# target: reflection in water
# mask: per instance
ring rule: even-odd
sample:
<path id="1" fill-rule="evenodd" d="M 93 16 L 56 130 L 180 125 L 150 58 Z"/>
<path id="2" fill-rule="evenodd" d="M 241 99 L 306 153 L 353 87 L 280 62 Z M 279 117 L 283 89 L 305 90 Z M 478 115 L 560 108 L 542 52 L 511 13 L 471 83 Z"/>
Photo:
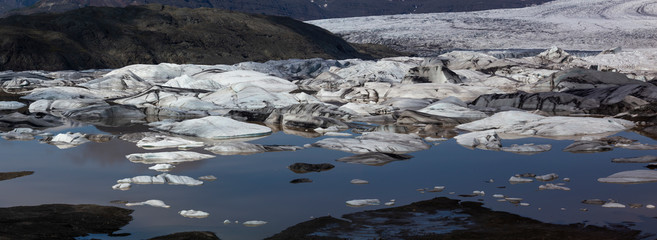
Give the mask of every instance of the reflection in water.
<path id="1" fill-rule="evenodd" d="M 37 205 L 57 202 L 74 204 L 87 203 L 103 205 L 128 202 L 139 203 L 155 199 L 163 201 L 171 208 L 154 208 L 130 206 L 134 220 L 120 231 L 132 234 L 111 239 L 145 238 L 177 232 L 201 230 L 214 232 L 222 239 L 258 239 L 273 235 L 288 227 L 313 217 L 338 216 L 362 210 L 345 206 L 345 201 L 352 199 L 394 199 L 397 206 L 441 196 L 456 198 L 460 195 L 471 201 L 480 201 L 493 210 L 506 211 L 548 222 L 567 223 L 587 221 L 592 224 L 635 222 L 634 228 L 655 233 L 657 211 L 646 207 L 631 209 L 632 204 L 655 205 L 654 183 L 627 185 L 601 183 L 595 180 L 621 171 L 643 169 L 645 163 L 613 163 L 611 159 L 654 155 L 654 150 L 633 150 L 617 148 L 607 152 L 577 154 L 561 151 L 574 142 L 543 139 L 503 140 L 505 146 L 530 142 L 537 144 L 552 144 L 551 150 L 533 155 L 525 155 L 494 151 L 472 150 L 460 146 L 452 139 L 432 145 L 430 149 L 406 154 L 378 153 L 356 154 L 307 146 L 325 138 L 309 134 L 289 135 L 280 131 L 264 138 L 245 139 L 258 146 L 285 145 L 296 146 L 295 151 L 270 152 L 266 151 L 249 155 L 212 155 L 210 159 L 188 162 L 176 163 L 169 176 L 184 176 L 197 181 L 201 176 L 216 175 L 217 181 L 206 181 L 195 186 L 160 184 L 132 184 L 129 191 L 111 190 L 117 181 L 126 178 L 139 182 L 143 176 L 159 176 L 159 172 L 148 169 L 151 165 L 130 162 L 125 156 L 135 153 L 172 151 L 171 149 L 147 150 L 138 147 L 135 142 L 147 135 L 148 127 L 136 124 L 123 127 L 102 127 L 84 126 L 46 131 L 55 135 L 60 132 L 82 132 L 93 138 L 110 135 L 115 137 L 108 141 L 88 142 L 73 148 L 59 150 L 51 145 L 39 143 L 40 135 L 31 141 L 0 141 L 0 151 L 6 153 L 0 167 L 4 172 L 35 171 L 33 175 L 0 182 L 0 191 L 8 193 L 0 201 L 0 206 Z M 508 178 L 528 171 L 540 177 L 555 173 L 559 177 L 548 182 L 533 181 L 529 183 L 511 184 Z M 606 202 L 611 200 L 629 206 L 622 209 L 610 209 L 595 205 L 582 204 L 582 200 L 596 198 Z M 210 213 L 206 219 L 183 218 L 178 212 L 191 209 Z M 241 224 L 223 224 L 225 220 L 243 222 L 255 219 L 266 221 L 265 225 L 249 229 Z M 618 134 L 645 144 L 655 144 L 655 140 L 629 132 Z M 549 184 L 558 187 L 568 187 L 570 191 L 538 191 L 540 186 Z M 450 129 L 434 130 L 430 137 L 450 137 Z M 405 128 L 388 126 L 372 128 L 387 132 L 397 132 Z M 367 179 L 368 184 L 351 184 L 352 179 Z M 213 154 L 201 148 L 191 148 L 194 153 Z M 390 206 L 365 206 L 365 210 L 384 209 Z M 433 186 L 441 186 L 439 191 L 431 191 Z M 298 171 L 304 172 L 303 178 L 299 178 Z M 423 215 L 408 219 L 424 219 Z M 222 143 L 215 141 L 206 146 Z M 499 199 L 509 199 L 505 204 Z"/>

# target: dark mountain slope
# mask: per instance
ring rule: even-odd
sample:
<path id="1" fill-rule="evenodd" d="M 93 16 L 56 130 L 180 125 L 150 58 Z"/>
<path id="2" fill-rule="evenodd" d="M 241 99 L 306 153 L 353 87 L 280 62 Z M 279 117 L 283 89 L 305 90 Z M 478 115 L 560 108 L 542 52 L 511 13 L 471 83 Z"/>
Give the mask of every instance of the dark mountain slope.
<path id="1" fill-rule="evenodd" d="M 159 5 L 145 5 L 122 8 L 90 7 L 61 14 L 40 14 L 25 16 L 14 16 L 0 20 L 0 70 L 16 70 L 39 69 L 46 70 L 108 68 L 116 68 L 138 63 L 159 63 L 163 62 L 205 64 L 229 64 L 246 61 L 263 61 L 275 59 L 304 58 L 320 57 L 337 59 L 352 58 L 369 58 L 359 53 L 345 41 L 323 29 L 288 18 L 260 15 L 253 15 L 206 8 L 192 9 L 177 8 Z"/>
<path id="2" fill-rule="evenodd" d="M 153 3 L 181 7 L 197 8 L 201 7 L 216 8 L 252 13 L 282 16 L 287 16 L 297 19 L 304 20 L 379 15 L 417 13 L 451 12 L 458 11 L 470 11 L 503 8 L 513 8 L 529 6 L 535 4 L 541 4 L 553 0 L 462 0 L 458 1 L 450 0 L 266 0 L 178 0 L 41 0 L 33 6 L 13 11 L 7 14 L 30 14 L 42 12 L 61 12 L 88 6 L 99 6 L 122 7 L 130 5 L 140 5 Z"/>

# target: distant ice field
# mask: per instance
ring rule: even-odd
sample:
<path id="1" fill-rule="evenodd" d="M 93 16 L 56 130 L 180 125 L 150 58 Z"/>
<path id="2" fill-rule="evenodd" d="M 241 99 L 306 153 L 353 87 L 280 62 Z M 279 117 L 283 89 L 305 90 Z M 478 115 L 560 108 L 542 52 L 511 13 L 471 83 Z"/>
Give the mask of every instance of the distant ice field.
<path id="1" fill-rule="evenodd" d="M 597 51 L 618 47 L 625 49 L 650 49 L 657 48 L 657 1 L 651 0 L 557 0 L 546 4 L 525 8 L 489 10 L 485 11 L 445 13 L 395 15 L 317 20 L 308 22 L 338 34 L 350 42 L 361 43 L 377 43 L 387 45 L 397 49 L 426 55 L 452 49 L 544 49 L 554 46 L 569 50 Z"/>

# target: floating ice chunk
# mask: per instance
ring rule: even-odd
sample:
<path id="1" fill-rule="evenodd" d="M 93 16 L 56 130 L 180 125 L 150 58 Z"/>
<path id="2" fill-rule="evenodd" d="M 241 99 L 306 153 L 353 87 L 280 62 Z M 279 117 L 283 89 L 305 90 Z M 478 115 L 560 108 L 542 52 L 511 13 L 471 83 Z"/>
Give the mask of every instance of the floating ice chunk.
<path id="1" fill-rule="evenodd" d="M 524 199 L 520 198 L 514 198 L 510 197 L 506 197 L 503 199 L 510 203 L 517 204 L 519 203 Z"/>
<path id="2" fill-rule="evenodd" d="M 116 186 L 119 184 L 131 184 L 129 183 L 138 184 L 162 184 L 167 183 L 171 185 L 184 185 L 193 186 L 202 185 L 203 182 L 187 176 L 181 176 L 165 173 L 155 176 L 138 176 L 131 178 L 126 178 L 118 180 Z"/>
<path id="3" fill-rule="evenodd" d="M 258 153 L 262 153 L 267 151 L 265 147 L 259 144 L 255 144 L 244 142 L 228 142 L 224 143 L 220 143 L 210 147 L 204 149 L 216 154 L 225 155 L 245 155 Z"/>
<path id="4" fill-rule="evenodd" d="M 657 182 L 657 171 L 649 170 L 633 170 L 631 171 L 625 171 L 613 174 L 607 177 L 598 179 L 599 182 L 608 183 L 638 183 Z"/>
<path id="5" fill-rule="evenodd" d="M 554 180 L 558 178 L 558 175 L 554 173 L 549 173 L 551 174 L 548 174 L 540 176 L 536 176 L 535 179 L 541 181 L 550 181 Z"/>
<path id="6" fill-rule="evenodd" d="M 339 136 L 348 137 L 353 135 L 349 133 L 339 132 L 327 132 L 323 134 L 326 136 Z"/>
<path id="7" fill-rule="evenodd" d="M 647 207 L 645 208 L 651 209 L 655 209 L 656 208 L 655 205 L 649 204 L 645 206 Z"/>
<path id="8" fill-rule="evenodd" d="M 261 125 L 241 122 L 229 118 L 217 116 L 210 116 L 197 119 L 187 120 L 180 122 L 171 122 L 165 121 L 148 124 L 156 129 L 177 134 L 213 139 L 223 139 L 261 136 L 270 134 L 273 131 L 269 128 Z"/>
<path id="9" fill-rule="evenodd" d="M 0 101 L 0 110 L 14 110 L 22 108 L 28 105 L 25 104 L 20 102 L 14 101 Z"/>
<path id="10" fill-rule="evenodd" d="M 163 174 L 163 175 L 169 184 L 174 185 L 181 185 L 196 186 L 201 185 L 204 183 L 203 182 L 187 176 L 182 176 L 167 174 Z"/>
<path id="11" fill-rule="evenodd" d="M 117 179 L 117 183 L 130 183 L 132 182 L 131 178 L 126 178 L 118 180 Z"/>
<path id="12" fill-rule="evenodd" d="M 561 190 L 570 191 L 571 189 L 567 187 L 561 186 L 554 184 L 549 183 L 547 184 L 538 186 L 539 190 Z"/>
<path id="13" fill-rule="evenodd" d="M 208 181 L 214 181 L 218 179 L 216 177 L 212 175 L 207 175 L 209 176 L 203 176 L 199 177 L 199 180 Z"/>
<path id="14" fill-rule="evenodd" d="M 247 221 L 243 223 L 244 226 L 251 227 L 257 227 L 268 223 L 266 221 L 254 220 L 250 220 L 252 221 Z"/>
<path id="15" fill-rule="evenodd" d="M 131 184 L 130 183 L 117 183 L 116 185 L 112 186 L 112 189 L 117 190 L 124 190 L 122 191 L 129 190 L 131 186 Z"/>
<path id="16" fill-rule="evenodd" d="M 413 152 L 428 149 L 432 146 L 427 144 L 420 138 L 416 135 L 412 134 L 403 134 L 380 132 L 367 132 L 355 138 L 329 138 L 323 139 L 311 145 L 318 147 L 343 151 L 362 154 L 363 153 L 377 152 L 386 153 L 396 153 L 394 154 Z"/>
<path id="17" fill-rule="evenodd" d="M 170 163 L 176 163 L 201 160 L 204 159 L 213 158 L 213 155 L 203 154 L 194 152 L 184 151 L 179 151 L 175 152 L 166 152 L 144 153 L 139 153 L 127 155 L 126 158 L 132 162 L 139 163 L 149 164 Z"/>
<path id="18" fill-rule="evenodd" d="M 137 142 L 137 146 L 146 149 L 157 149 L 174 148 L 185 149 L 197 147 L 204 147 L 204 142 L 191 141 L 186 139 L 161 135 L 162 136 L 148 136 L 144 138 Z"/>
<path id="19" fill-rule="evenodd" d="M 4 133 L 0 133 L 0 135 L 3 139 L 10 140 L 14 140 L 25 141 L 34 140 L 36 135 L 40 134 L 40 131 L 35 130 L 30 128 L 16 128 L 11 131 Z"/>
<path id="20" fill-rule="evenodd" d="M 489 130 L 487 131 L 477 131 L 459 135 L 454 137 L 459 144 L 466 147 L 471 148 L 475 148 L 487 150 L 498 150 L 502 148 L 501 140 L 495 130 Z"/>
<path id="21" fill-rule="evenodd" d="M 602 205 L 602 207 L 607 208 L 626 208 L 626 205 L 618 203 L 612 202 L 608 203 L 606 203 Z"/>
<path id="22" fill-rule="evenodd" d="M 91 141 L 84 137 L 87 135 L 80 133 L 73 133 L 67 132 L 69 133 L 61 133 L 56 135 L 51 139 L 49 143 L 56 146 L 61 149 L 65 149 L 74 147 Z"/>
<path id="23" fill-rule="evenodd" d="M 165 163 L 161 163 L 163 164 L 157 164 L 153 166 L 149 167 L 149 169 L 157 171 L 164 172 L 169 171 L 175 167 L 174 165 Z"/>
<path id="24" fill-rule="evenodd" d="M 485 192 L 484 191 L 476 190 L 472 192 L 474 193 L 472 194 L 479 196 L 484 196 L 485 194 Z"/>
<path id="25" fill-rule="evenodd" d="M 495 194 L 491 196 L 494 198 L 504 198 L 505 196 L 501 194 Z"/>
<path id="26" fill-rule="evenodd" d="M 183 210 L 179 212 L 179 214 L 185 217 L 192 218 L 205 218 L 209 216 L 209 213 L 201 211 L 193 210 Z"/>
<path id="27" fill-rule="evenodd" d="M 380 200 L 378 199 L 358 199 L 354 200 L 346 201 L 346 204 L 351 207 L 360 207 L 367 206 L 380 205 Z"/>
<path id="28" fill-rule="evenodd" d="M 152 177 L 152 180 L 153 184 L 163 184 L 167 182 L 165 178 L 161 173 L 160 175 L 159 175 Z"/>
<path id="29" fill-rule="evenodd" d="M 368 184 L 369 182 L 367 180 L 357 179 L 353 179 L 349 182 L 352 184 Z"/>
<path id="30" fill-rule="evenodd" d="M 627 158 L 616 158 L 612 159 L 612 162 L 617 163 L 653 163 L 657 162 L 657 156 L 652 156 L 648 155 L 646 156 L 637 157 Z"/>
<path id="31" fill-rule="evenodd" d="M 229 220 L 224 220 L 223 223 L 226 224 L 231 224 L 231 221 Z"/>
<path id="32" fill-rule="evenodd" d="M 151 199 L 153 200 L 148 200 L 143 202 L 129 203 L 124 204 L 127 206 L 136 206 L 147 205 L 155 207 L 168 208 L 170 208 L 170 206 L 165 204 L 163 201 L 159 200 Z"/>
<path id="33" fill-rule="evenodd" d="M 519 177 L 513 176 L 511 177 L 510 177 L 508 181 L 512 184 L 521 183 L 527 183 L 535 181 L 532 179 Z"/>
<path id="34" fill-rule="evenodd" d="M 516 111 L 505 111 L 497 113 L 490 117 L 472 122 L 458 125 L 457 128 L 470 131 L 476 131 L 495 130 L 499 134 L 504 134 L 520 136 L 529 136 L 550 137 L 569 138 L 576 139 L 586 135 L 598 135 L 609 134 L 633 128 L 635 124 L 629 121 L 620 119 L 610 118 L 576 117 L 566 117 L 562 116 L 546 117 L 532 113 Z"/>
<path id="35" fill-rule="evenodd" d="M 523 206 L 530 206 L 530 204 L 528 203 L 521 203 L 518 205 Z"/>
<path id="36" fill-rule="evenodd" d="M 529 143 L 531 144 L 526 144 L 520 145 L 514 144 L 509 147 L 502 147 L 501 149 L 502 151 L 515 153 L 522 154 L 534 154 L 551 150 L 551 146 L 550 144 L 546 144 L 536 145 Z"/>
<path id="37" fill-rule="evenodd" d="M 427 192 L 442 192 L 445 188 L 445 186 L 434 186 L 434 187 L 430 189 L 426 189 Z"/>
<path id="38" fill-rule="evenodd" d="M 136 176 L 131 179 L 131 183 L 138 184 L 151 184 L 153 183 L 152 178 L 154 177 L 148 176 Z"/>

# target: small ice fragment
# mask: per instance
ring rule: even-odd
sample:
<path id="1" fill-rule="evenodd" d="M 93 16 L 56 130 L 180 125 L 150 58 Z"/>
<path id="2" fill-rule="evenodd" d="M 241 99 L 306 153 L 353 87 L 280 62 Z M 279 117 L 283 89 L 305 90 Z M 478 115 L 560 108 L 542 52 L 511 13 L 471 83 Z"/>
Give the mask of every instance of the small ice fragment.
<path id="1" fill-rule="evenodd" d="M 352 184 L 368 184 L 369 182 L 367 180 L 357 179 L 353 179 L 349 182 Z"/>
<path id="2" fill-rule="evenodd" d="M 163 201 L 159 200 L 151 199 L 153 200 L 148 200 L 143 202 L 131 203 L 127 203 L 124 205 L 129 206 L 136 206 L 147 205 L 155 207 L 170 208 L 170 206 L 165 204 Z"/>
<path id="3" fill-rule="evenodd" d="M 209 216 L 209 213 L 201 211 L 193 210 L 183 210 L 179 212 L 179 214 L 185 217 L 192 218 L 205 218 Z"/>
<path id="4" fill-rule="evenodd" d="M 558 178 L 558 175 L 554 173 L 549 173 L 551 174 L 548 174 L 540 176 L 537 176 L 534 178 L 540 181 L 550 181 L 554 180 Z"/>
<path id="5" fill-rule="evenodd" d="M 212 175 L 208 175 L 206 176 L 202 176 L 198 178 L 199 180 L 208 181 L 214 181 L 218 179 L 214 176 Z"/>
<path id="6" fill-rule="evenodd" d="M 379 199 L 358 199 L 354 200 L 346 201 L 346 203 L 348 206 L 355 207 L 370 206 L 375 205 L 380 205 L 380 203 Z"/>
<path id="7" fill-rule="evenodd" d="M 474 195 L 483 196 L 485 195 L 485 192 L 483 191 L 476 190 L 474 191 L 473 192 Z"/>
<path id="8" fill-rule="evenodd" d="M 388 206 L 392 206 L 396 203 L 393 201 L 388 201 L 390 202 L 386 202 L 385 205 Z"/>
<path id="9" fill-rule="evenodd" d="M 528 203 L 520 203 L 520 206 L 530 206 L 530 204 Z"/>
<path id="10" fill-rule="evenodd" d="M 562 208 L 559 210 L 564 211 L 566 210 L 566 208 Z"/>
<path id="11" fill-rule="evenodd" d="M 507 198 L 503 198 L 507 201 L 511 203 L 516 204 L 520 203 L 520 201 L 524 200 L 521 198 L 517 198 L 505 197 Z"/>
<path id="12" fill-rule="evenodd" d="M 623 208 L 627 207 L 623 204 L 612 202 L 608 202 L 610 203 L 606 203 L 602 205 L 602 207 L 609 208 Z"/>
<path id="13" fill-rule="evenodd" d="M 231 224 L 231 221 L 229 220 L 224 220 L 223 223 L 226 224 Z"/>
<path id="14" fill-rule="evenodd" d="M 131 178 L 126 178 L 118 180 L 117 179 L 117 183 L 130 183 L 132 182 Z"/>
<path id="15" fill-rule="evenodd" d="M 251 227 L 255 227 L 260 226 L 268 223 L 266 221 L 252 220 L 251 221 L 247 221 L 243 223 L 244 226 Z"/>
<path id="16" fill-rule="evenodd" d="M 152 166 L 147 169 L 149 169 L 157 171 L 164 172 L 169 171 L 175 167 L 175 166 L 171 164 L 167 164 L 166 163 L 162 164 L 157 164 Z"/>
<path id="17" fill-rule="evenodd" d="M 538 186 L 539 190 L 559 190 L 570 191 L 571 189 L 567 187 L 557 185 L 549 183 L 547 184 Z"/>
<path id="18" fill-rule="evenodd" d="M 533 179 L 519 177 L 513 176 L 511 177 L 510 177 L 508 181 L 512 184 L 521 183 L 526 183 L 533 182 Z"/>
<path id="19" fill-rule="evenodd" d="M 445 188 L 445 186 L 434 186 L 433 188 L 429 189 L 426 190 L 429 192 L 440 192 L 444 190 Z"/>
<path id="20" fill-rule="evenodd" d="M 494 193 L 493 198 L 504 198 L 504 195 L 500 194 L 495 194 Z"/>
<path id="21" fill-rule="evenodd" d="M 112 189 L 117 190 L 123 190 L 121 191 L 129 190 L 131 186 L 131 184 L 129 183 L 119 183 L 117 184 L 113 186 L 112 185 Z"/>
<path id="22" fill-rule="evenodd" d="M 656 208 L 655 205 L 649 204 L 645 206 L 647 207 L 645 208 L 651 209 L 655 209 Z"/>
<path id="23" fill-rule="evenodd" d="M 563 181 L 568 182 L 572 181 L 571 180 L 570 178 L 563 178 Z"/>

